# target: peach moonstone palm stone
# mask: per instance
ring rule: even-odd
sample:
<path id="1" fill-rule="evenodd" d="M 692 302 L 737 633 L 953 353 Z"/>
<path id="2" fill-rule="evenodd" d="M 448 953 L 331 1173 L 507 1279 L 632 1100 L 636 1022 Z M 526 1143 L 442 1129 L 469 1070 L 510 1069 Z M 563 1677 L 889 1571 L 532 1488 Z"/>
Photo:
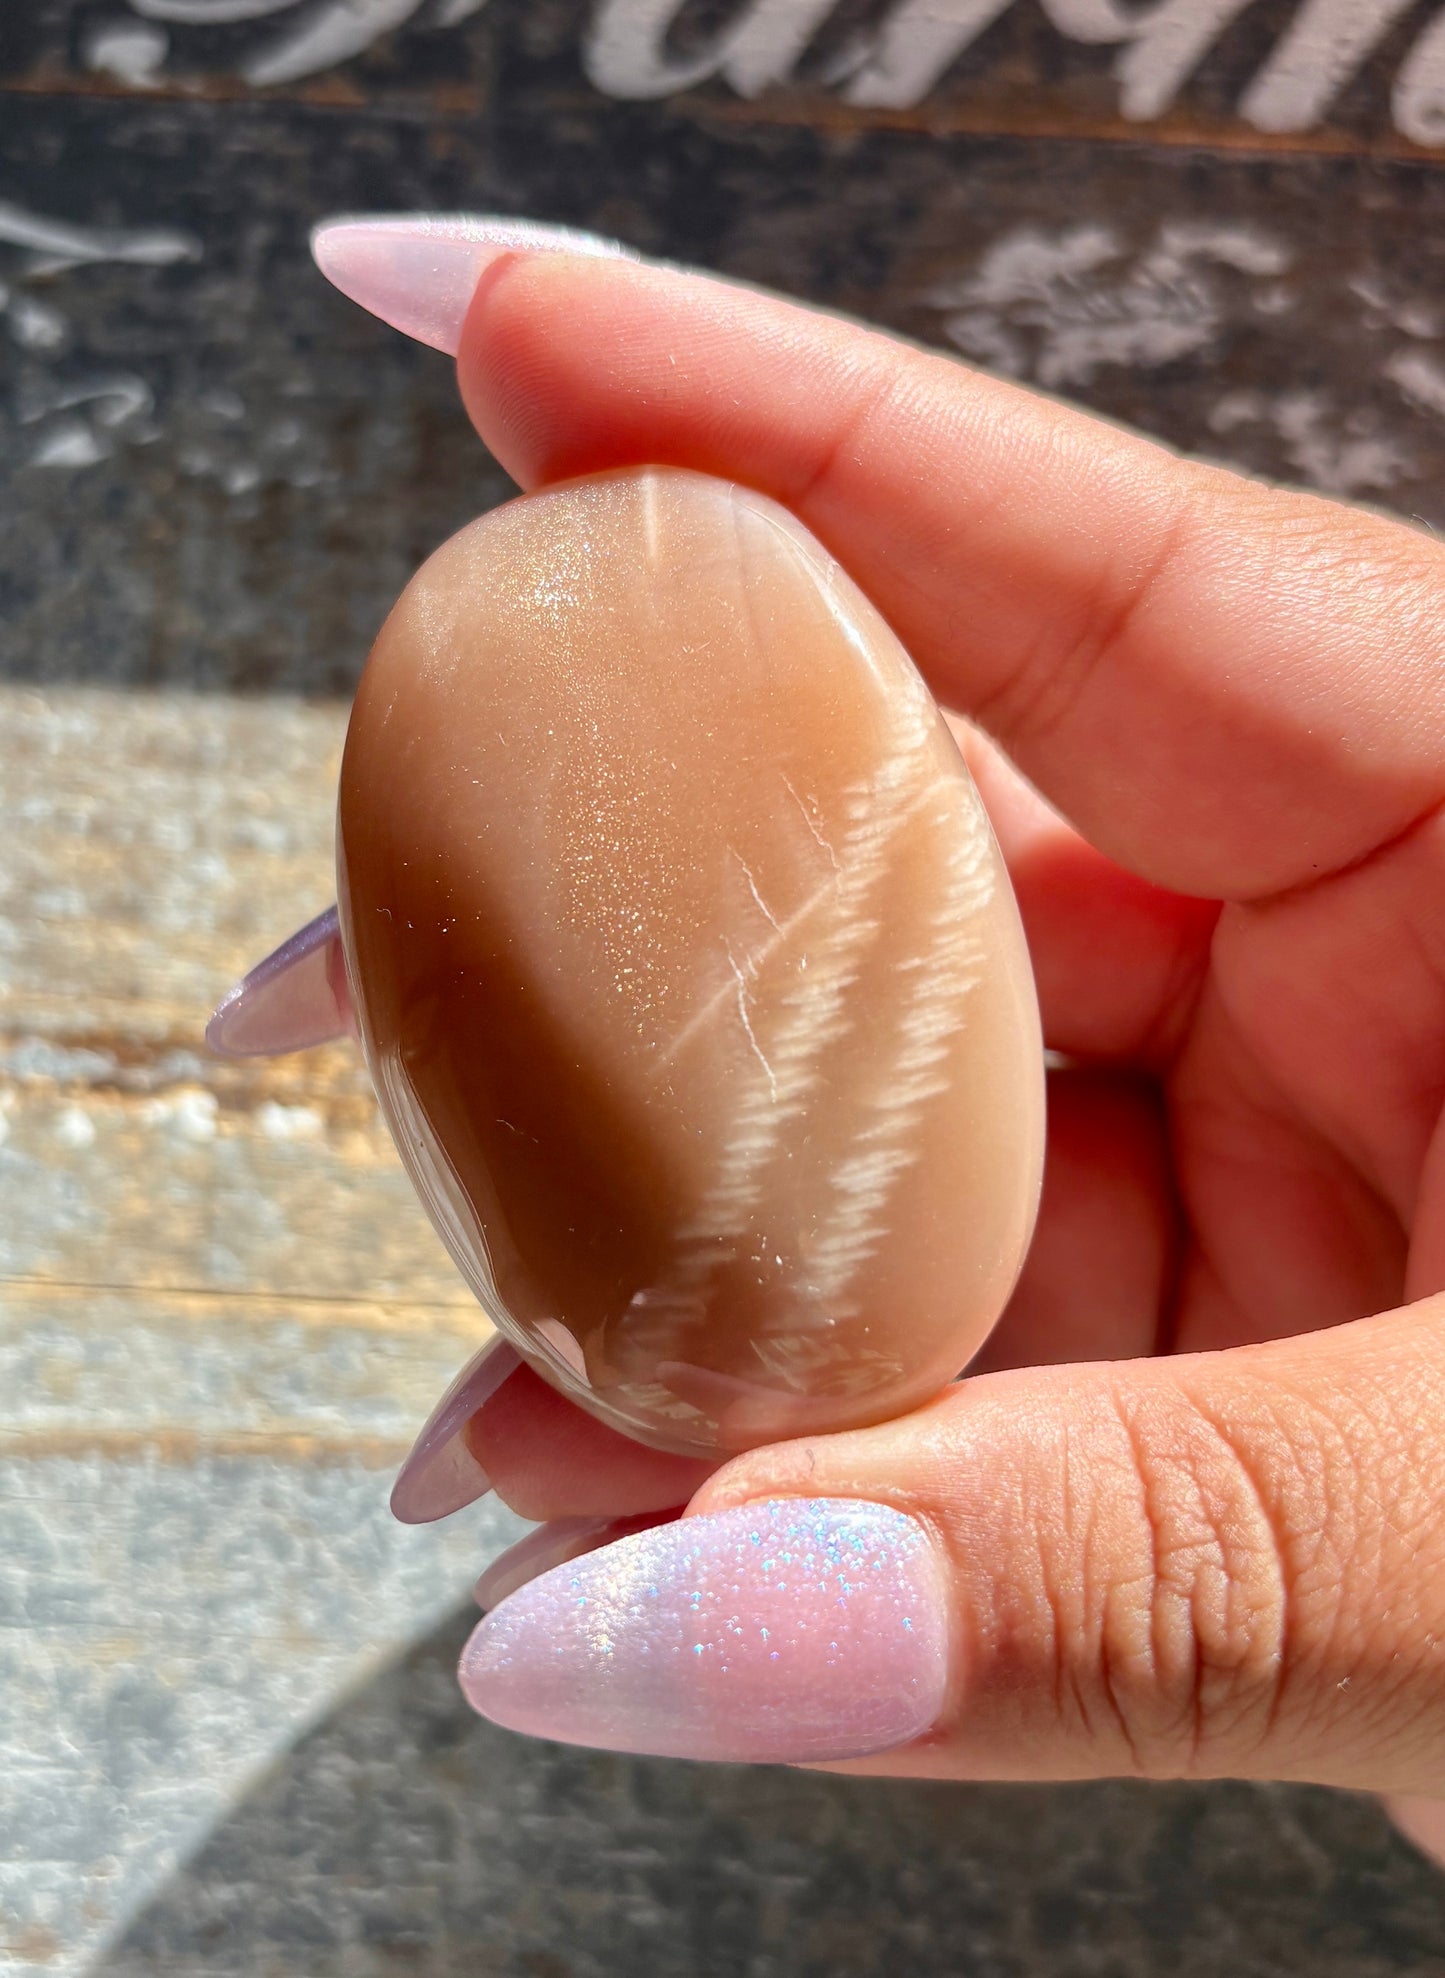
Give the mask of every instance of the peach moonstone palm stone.
<path id="1" fill-rule="evenodd" d="M 998 1318 L 1022 1262 L 1037 1202 L 1043 1137 L 1043 1060 L 1031 970 L 1010 886 L 980 800 L 930 696 L 896 637 L 846 574 L 788 513 L 761 495 L 690 472 L 645 468 L 588 478 L 512 502 L 458 533 L 415 576 L 378 637 L 353 712 L 342 768 L 339 823 L 341 929 L 364 1045 L 390 1127 L 431 1215 L 487 1313 L 533 1365 L 587 1409 L 643 1441 L 690 1454 L 885 1419 L 927 1399 L 958 1373 Z"/>

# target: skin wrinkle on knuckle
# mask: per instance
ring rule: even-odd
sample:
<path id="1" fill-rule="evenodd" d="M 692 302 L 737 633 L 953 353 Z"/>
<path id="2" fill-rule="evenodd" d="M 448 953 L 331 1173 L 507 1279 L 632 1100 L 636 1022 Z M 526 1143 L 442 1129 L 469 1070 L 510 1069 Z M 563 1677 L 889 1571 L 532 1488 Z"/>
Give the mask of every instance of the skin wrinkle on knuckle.
<path id="1" fill-rule="evenodd" d="M 1201 1776 L 1248 1763 L 1272 1730 L 1287 1666 L 1290 1613 L 1289 1573 L 1266 1501 L 1242 1455 L 1178 1394 L 1141 1401 L 1120 1387 L 1113 1395 L 1113 1439 L 1124 1455 L 1108 1467 L 1128 1470 L 1132 1489 L 1116 1485 L 1108 1508 L 1092 1522 L 1080 1556 L 1083 1622 L 1076 1637 L 1096 1715 L 1108 1715 L 1139 1774 L 1155 1777 Z"/>
<path id="2" fill-rule="evenodd" d="M 1422 633 L 1438 649 L 1439 610 L 1445 587 L 1445 547 L 1396 518 L 1379 517 L 1304 491 L 1262 489 L 1269 500 L 1261 509 L 1263 538 L 1281 575 L 1302 600 L 1316 596 L 1323 584 L 1339 609 L 1357 608 L 1364 621 L 1384 635 L 1403 630 Z M 1390 599 L 1390 612 L 1382 621 L 1379 606 L 1382 595 Z"/>
<path id="3" fill-rule="evenodd" d="M 1418 794 L 1413 813 L 1396 817 L 1377 841 L 1335 868 L 1343 871 L 1409 828 L 1412 822 L 1445 798 L 1445 763 L 1435 745 L 1439 730 L 1439 686 L 1445 654 L 1440 628 L 1445 592 L 1445 547 L 1399 521 L 1355 511 L 1316 496 L 1296 494 L 1266 521 L 1270 579 L 1279 586 L 1281 605 L 1287 612 L 1298 606 L 1302 623 L 1310 624 L 1320 597 L 1328 597 L 1339 636 L 1331 645 L 1327 679 L 1322 679 L 1314 650 L 1297 655 L 1304 670 L 1296 686 L 1301 699 L 1327 697 L 1339 710 L 1358 725 L 1384 719 L 1410 756 L 1423 744 L 1435 768 L 1431 775 L 1417 757 L 1409 784 Z M 1386 747 L 1376 758 L 1376 779 L 1387 792 L 1399 780 L 1396 752 Z M 1388 687 L 1389 702 L 1381 708 L 1380 685 Z M 1356 763 L 1356 774 L 1366 774 L 1368 764 Z"/>
<path id="4" fill-rule="evenodd" d="M 1065 1709 L 1091 1745 L 1117 1744 L 1126 1767 L 1138 1773 L 1148 1769 L 1131 1713 L 1123 1704 L 1114 1679 L 1109 1648 L 1109 1610 L 1118 1598 L 1127 1599 L 1130 1587 L 1150 1584 L 1154 1536 L 1145 1521 L 1121 1533 L 1119 1511 L 1138 1475 L 1128 1438 L 1111 1437 L 1110 1460 L 1103 1460 L 1096 1432 L 1084 1437 L 1075 1462 L 1074 1440 L 1066 1431 L 1062 1453 L 1063 1541 L 1051 1562 L 1047 1546 L 1040 1548 L 1039 1569 L 1052 1620 L 1053 1694 L 1062 1719 Z M 1120 1572 L 1126 1540 L 1133 1571 Z M 1076 1576 L 1067 1570 L 1068 1561 L 1083 1562 Z M 1114 1487 L 1102 1487 L 1107 1476 Z"/>
<path id="5" fill-rule="evenodd" d="M 1061 1416 L 1047 1397 L 1023 1440 L 1007 1375 L 966 1383 L 909 1423 L 749 1452 L 706 1488 L 697 1508 L 770 1495 L 856 1495 L 897 1506 L 932 1530 L 953 1585 L 954 1688 L 937 1737 L 1005 1755 L 1023 1745 L 1070 1753 L 1069 1774 L 1132 1773 L 1143 1777 L 1281 1776 L 1371 1782 L 1385 1757 L 1410 1790 L 1427 1790 L 1445 1639 L 1445 1540 L 1445 1450 L 1435 1455 L 1445 1384 L 1424 1331 L 1413 1353 L 1388 1341 L 1323 1390 L 1277 1348 L 1244 1349 L 1255 1362 L 1236 1385 L 1200 1378 L 1186 1366 L 1139 1389 L 1137 1369 L 1071 1391 L 1074 1404 Z"/>
<path id="6" fill-rule="evenodd" d="M 1262 1434 L 1258 1397 L 1242 1430 L 1221 1419 L 1221 1435 L 1242 1446 L 1246 1438 L 1265 1452 L 1255 1459 L 1264 1498 L 1272 1505 L 1289 1586 L 1290 1610 L 1281 1685 L 1281 1727 L 1295 1777 L 1336 1777 L 1353 1765 L 1364 1782 L 1376 1775 L 1387 1751 L 1413 1756 L 1437 1743 L 1430 1728 L 1438 1709 L 1439 1676 L 1431 1645 L 1432 1623 L 1444 1619 L 1429 1594 L 1445 1577 L 1445 1524 L 1440 1511 L 1443 1478 L 1422 1476 L 1421 1452 L 1439 1441 L 1433 1426 L 1424 1433 L 1399 1418 L 1401 1367 L 1385 1367 L 1375 1379 L 1356 1361 L 1348 1385 L 1334 1384 L 1325 1403 L 1305 1384 L 1282 1378 L 1270 1383 L 1276 1433 Z"/>

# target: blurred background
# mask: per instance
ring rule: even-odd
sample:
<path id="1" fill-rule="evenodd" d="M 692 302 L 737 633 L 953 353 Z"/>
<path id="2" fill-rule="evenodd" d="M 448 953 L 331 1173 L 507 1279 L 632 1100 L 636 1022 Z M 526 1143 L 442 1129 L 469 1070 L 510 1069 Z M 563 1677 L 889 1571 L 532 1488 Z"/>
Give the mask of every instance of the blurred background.
<path id="1" fill-rule="evenodd" d="M 307 228 L 336 210 L 476 208 L 570 222 L 872 318 L 1215 458 L 1445 524 L 1445 9 L 1393 0 L 3 0 L 0 73 L 0 1973 L 185 1978 L 877 1974 L 1378 1978 L 1445 1970 L 1445 1884 L 1363 1800 L 1252 1786 L 947 1789 L 627 1760 L 527 1744 L 469 1719 L 450 1679 L 474 1576 L 518 1526 L 485 1503 L 438 1530 L 402 1531 L 385 1512 L 389 1472 L 478 1331 L 478 1315 L 410 1197 L 355 1060 L 336 1049 L 249 1069 L 210 1061 L 199 1032 L 229 981 L 331 897 L 331 808 L 347 703 L 376 625 L 417 562 L 453 528 L 509 491 L 461 417 L 448 364 L 345 305 L 310 269 Z"/>

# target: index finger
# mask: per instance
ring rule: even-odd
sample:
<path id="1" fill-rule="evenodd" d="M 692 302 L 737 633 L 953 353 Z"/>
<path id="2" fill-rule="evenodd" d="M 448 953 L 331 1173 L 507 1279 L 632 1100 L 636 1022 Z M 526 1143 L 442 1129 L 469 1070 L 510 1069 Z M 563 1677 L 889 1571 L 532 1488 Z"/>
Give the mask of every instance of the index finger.
<path id="1" fill-rule="evenodd" d="M 724 282 L 637 261 L 507 252 L 484 271 L 461 331 L 458 376 L 480 436 L 524 487 L 641 461 L 690 467 L 750 484 L 784 503 L 818 535 L 891 621 L 942 700 L 974 717 L 1096 845 L 1158 884 L 1210 897 L 1253 898 L 1311 881 L 1358 860 L 1445 799 L 1445 555 L 1427 536 L 1372 514 L 1203 465 L 1039 395 L 863 327 Z"/>

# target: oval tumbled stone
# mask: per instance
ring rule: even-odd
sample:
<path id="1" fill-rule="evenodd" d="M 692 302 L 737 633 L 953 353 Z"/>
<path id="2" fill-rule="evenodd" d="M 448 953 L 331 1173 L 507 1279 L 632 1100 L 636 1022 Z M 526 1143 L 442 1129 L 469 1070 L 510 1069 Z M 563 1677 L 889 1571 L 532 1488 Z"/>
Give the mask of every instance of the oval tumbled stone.
<path id="1" fill-rule="evenodd" d="M 338 847 L 342 936 L 365 1049 L 391 1131 L 436 1225 L 487 1312 L 540 1372 L 596 1414 L 644 1441 L 704 1453 L 888 1418 L 928 1398 L 963 1368 L 1003 1309 L 1032 1231 L 1043 1151 L 1043 1065 L 1033 980 L 1012 892 L 979 798 L 935 705 L 899 641 L 842 569 L 788 513 L 761 495 L 693 473 L 648 468 L 592 477 L 511 502 L 460 532 L 426 563 L 393 610 L 372 653 L 351 718 L 341 777 Z"/>

